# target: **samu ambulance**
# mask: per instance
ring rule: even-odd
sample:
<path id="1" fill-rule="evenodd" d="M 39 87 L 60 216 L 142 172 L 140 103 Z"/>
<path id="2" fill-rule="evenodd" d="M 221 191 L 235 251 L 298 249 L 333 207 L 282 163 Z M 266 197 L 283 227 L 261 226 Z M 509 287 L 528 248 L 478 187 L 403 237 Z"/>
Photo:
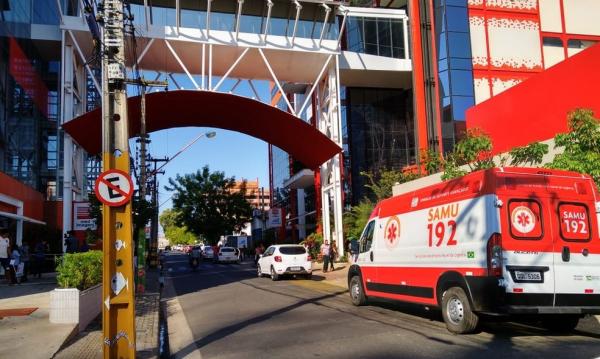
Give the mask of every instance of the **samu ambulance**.
<path id="1" fill-rule="evenodd" d="M 416 303 L 440 308 L 448 330 L 455 333 L 467 333 L 476 330 L 481 313 L 537 315 L 543 324 L 554 330 L 573 330 L 583 315 L 600 313 L 600 239 L 599 235 L 600 199 L 594 183 L 590 177 L 573 172 L 528 168 L 495 168 L 470 174 L 463 177 L 383 200 L 375 208 L 361 236 L 359 260 L 349 268 L 348 282 L 351 299 L 355 305 L 365 305 L 368 298 L 377 297 Z"/>

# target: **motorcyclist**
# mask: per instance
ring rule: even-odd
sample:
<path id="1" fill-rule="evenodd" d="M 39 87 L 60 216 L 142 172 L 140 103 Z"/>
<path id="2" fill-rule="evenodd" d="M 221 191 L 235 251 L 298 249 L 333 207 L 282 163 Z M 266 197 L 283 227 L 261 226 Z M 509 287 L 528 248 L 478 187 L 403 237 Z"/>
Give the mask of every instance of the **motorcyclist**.
<path id="1" fill-rule="evenodd" d="M 196 267 L 198 266 L 201 258 L 201 251 L 199 247 L 193 247 L 190 253 L 190 265 L 195 268 Z"/>

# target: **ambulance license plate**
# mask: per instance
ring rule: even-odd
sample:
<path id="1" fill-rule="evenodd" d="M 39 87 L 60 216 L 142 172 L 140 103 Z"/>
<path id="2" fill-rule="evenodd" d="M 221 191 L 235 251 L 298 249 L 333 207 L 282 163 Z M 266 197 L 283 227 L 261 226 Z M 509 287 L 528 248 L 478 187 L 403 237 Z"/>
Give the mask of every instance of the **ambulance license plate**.
<path id="1" fill-rule="evenodd" d="M 301 271 L 301 267 L 295 266 L 293 267 L 291 267 L 290 270 L 293 271 Z"/>
<path id="2" fill-rule="evenodd" d="M 540 272 L 529 272 L 515 271 L 515 276 L 516 280 L 521 281 L 536 281 L 540 282 L 542 281 L 542 277 Z"/>

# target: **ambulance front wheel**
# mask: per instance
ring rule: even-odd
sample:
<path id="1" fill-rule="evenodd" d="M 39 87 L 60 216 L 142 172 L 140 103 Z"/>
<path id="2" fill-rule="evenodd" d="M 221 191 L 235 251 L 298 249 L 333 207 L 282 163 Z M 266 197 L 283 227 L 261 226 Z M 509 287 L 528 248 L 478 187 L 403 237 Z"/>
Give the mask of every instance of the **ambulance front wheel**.
<path id="1" fill-rule="evenodd" d="M 479 318 L 472 310 L 470 303 L 463 289 L 459 287 L 452 287 L 443 294 L 442 301 L 442 314 L 448 330 L 453 333 L 460 334 L 472 333 L 477 329 Z"/>
<path id="2" fill-rule="evenodd" d="M 364 292 L 364 289 L 362 283 L 361 277 L 357 275 L 352 277 L 349 284 L 349 290 L 351 298 L 352 303 L 357 306 L 361 306 L 367 304 L 367 298 Z"/>

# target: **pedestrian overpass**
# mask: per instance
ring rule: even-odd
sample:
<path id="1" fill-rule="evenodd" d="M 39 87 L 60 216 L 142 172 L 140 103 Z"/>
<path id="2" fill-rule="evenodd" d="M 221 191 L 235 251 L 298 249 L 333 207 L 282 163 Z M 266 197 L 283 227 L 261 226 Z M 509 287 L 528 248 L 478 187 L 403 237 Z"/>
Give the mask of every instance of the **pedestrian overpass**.
<path id="1" fill-rule="evenodd" d="M 403 10 L 347 7 L 344 2 L 323 0 L 155 0 L 132 0 L 131 10 L 136 26 L 135 35 L 127 38 L 126 57 L 128 74 L 137 71 L 155 74 L 156 79 L 167 79 L 180 90 L 147 95 L 147 124 L 149 132 L 172 127 L 189 126 L 209 126 L 241 132 L 264 140 L 286 151 L 320 176 L 323 229 L 325 239 L 338 241 L 338 247 L 342 249 L 342 184 L 340 74 L 353 86 L 372 87 L 391 80 L 400 85 L 410 86 L 411 78 L 407 24 L 408 18 Z M 85 182 L 84 159 L 87 153 L 93 154 L 100 151 L 101 130 L 100 110 L 86 112 L 92 93 L 101 93 L 101 80 L 84 55 L 94 53 L 94 41 L 84 13 L 76 9 L 62 9 L 61 28 L 63 33 L 62 102 L 61 121 L 66 132 L 64 142 L 64 230 L 71 227 L 71 205 L 74 187 L 70 180 L 81 183 Z M 351 17 L 371 18 L 388 17 L 399 19 L 403 27 L 403 53 L 396 59 L 340 51 L 346 25 Z M 267 80 L 273 84 L 273 97 L 281 95 L 286 107 L 283 111 L 272 106 L 272 98 L 262 98 L 254 86 L 256 80 Z M 129 98 L 130 136 L 139 135 L 139 98 Z M 235 94 L 241 83 L 247 83 L 253 92 L 253 100 Z M 173 74 L 185 74 L 193 87 L 186 89 L 177 82 Z M 290 101 L 289 93 L 304 93 L 305 99 L 301 104 Z M 378 68 L 376 72 L 366 71 L 373 66 Z"/>

